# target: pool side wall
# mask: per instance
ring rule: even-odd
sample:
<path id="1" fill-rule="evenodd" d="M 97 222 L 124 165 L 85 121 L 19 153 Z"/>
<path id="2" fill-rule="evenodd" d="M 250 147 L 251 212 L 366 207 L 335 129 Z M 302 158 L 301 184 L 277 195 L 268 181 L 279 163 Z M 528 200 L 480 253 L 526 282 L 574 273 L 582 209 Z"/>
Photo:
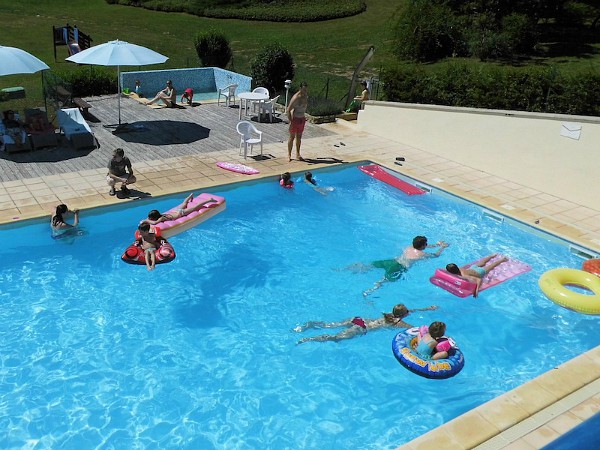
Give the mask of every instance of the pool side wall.
<path id="1" fill-rule="evenodd" d="M 600 369 L 600 346 L 599 346 L 512 390 L 444 424 L 397 448 L 397 450 L 457 450 L 472 449 L 478 446 L 489 449 L 504 448 L 511 444 L 515 445 L 514 449 L 528 449 L 534 447 L 523 444 L 518 433 L 511 432 L 511 428 L 537 416 L 532 427 L 541 426 L 556 416 L 556 412 L 543 413 L 544 409 L 557 405 L 567 396 L 592 385 L 599 379 Z M 591 416 L 599 410 L 600 406 L 596 405 L 587 415 Z M 486 448 L 486 441 L 497 440 L 494 444 L 488 443 Z"/>
<path id="2" fill-rule="evenodd" d="M 496 176 L 566 199 L 583 206 L 597 208 L 597 183 L 600 164 L 600 117 L 575 116 L 508 111 L 369 101 L 358 115 L 357 127 L 369 133 L 422 149 L 484 172 L 493 171 Z M 579 140 L 561 136 L 561 127 L 574 123 L 581 127 Z M 572 183 L 573 178 L 579 180 L 579 184 Z M 581 189 L 582 184 L 590 189 Z"/>
<path id="3" fill-rule="evenodd" d="M 164 89 L 167 80 L 172 80 L 179 98 L 186 88 L 191 88 L 196 92 L 217 92 L 219 89 L 231 84 L 239 84 L 236 93 L 250 91 L 252 78 L 241 74 L 214 67 L 203 67 L 196 68 L 142 71 L 126 72 L 121 72 L 121 82 L 123 88 L 128 88 L 133 92 L 135 88 L 135 81 L 140 80 L 142 91 L 145 97 L 151 98 L 160 90 Z"/>

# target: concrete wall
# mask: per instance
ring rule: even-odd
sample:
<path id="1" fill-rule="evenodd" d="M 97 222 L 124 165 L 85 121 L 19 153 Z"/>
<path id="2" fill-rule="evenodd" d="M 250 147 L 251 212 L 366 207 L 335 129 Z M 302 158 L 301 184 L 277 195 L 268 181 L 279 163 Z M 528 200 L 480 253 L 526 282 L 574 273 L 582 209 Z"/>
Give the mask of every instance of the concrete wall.
<path id="1" fill-rule="evenodd" d="M 394 140 L 480 170 L 489 172 L 501 177 L 572 201 L 590 207 L 597 208 L 600 199 L 600 118 L 596 117 L 560 115 L 506 111 L 369 101 L 359 113 L 357 125 L 362 130 Z M 580 139 L 576 140 L 561 136 L 561 128 L 565 122 L 582 125 Z"/>
<path id="2" fill-rule="evenodd" d="M 210 67 L 197 68 L 123 72 L 121 74 L 121 82 L 123 88 L 128 88 L 133 92 L 135 87 L 135 80 L 140 80 L 143 94 L 147 97 L 151 98 L 160 90 L 165 88 L 167 80 L 171 79 L 179 97 L 186 88 L 192 88 L 196 93 L 203 92 L 215 92 L 220 88 L 224 87 L 230 84 L 238 84 L 238 88 L 236 92 L 250 91 L 251 81 L 250 77 L 223 69 Z"/>

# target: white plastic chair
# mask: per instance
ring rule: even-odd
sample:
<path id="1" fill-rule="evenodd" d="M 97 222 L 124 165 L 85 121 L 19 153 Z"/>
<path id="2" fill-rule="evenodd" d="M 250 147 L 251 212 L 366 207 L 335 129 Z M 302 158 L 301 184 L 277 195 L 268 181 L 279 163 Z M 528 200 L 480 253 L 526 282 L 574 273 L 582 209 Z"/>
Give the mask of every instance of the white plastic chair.
<path id="1" fill-rule="evenodd" d="M 268 98 L 269 96 L 269 92 L 267 88 L 263 87 L 257 87 L 251 92 L 255 93 L 265 94 Z M 252 111 L 255 112 L 256 110 L 256 106 L 264 102 L 253 101 L 251 107 L 252 105 Z"/>
<path id="2" fill-rule="evenodd" d="M 254 144 L 260 144 L 261 154 L 262 156 L 263 152 L 262 132 L 256 129 L 254 125 L 250 122 L 246 121 L 242 121 L 238 123 L 236 128 L 241 137 L 240 144 L 240 155 L 242 152 L 242 146 L 245 160 L 247 158 L 248 150 L 248 145 L 250 145 L 250 153 L 252 153 Z"/>
<path id="3" fill-rule="evenodd" d="M 270 100 L 265 102 L 262 102 L 260 106 L 260 116 L 264 115 L 265 114 L 269 114 L 271 124 L 273 121 L 273 115 L 275 111 L 275 105 L 279 99 L 280 95 L 277 95 L 277 96 Z"/>
<path id="4" fill-rule="evenodd" d="M 238 84 L 232 84 L 218 90 L 218 106 L 220 103 L 220 98 L 223 97 L 225 98 L 225 105 L 229 107 L 231 103 L 231 99 L 233 99 L 233 103 L 235 106 L 235 92 L 238 86 Z"/>

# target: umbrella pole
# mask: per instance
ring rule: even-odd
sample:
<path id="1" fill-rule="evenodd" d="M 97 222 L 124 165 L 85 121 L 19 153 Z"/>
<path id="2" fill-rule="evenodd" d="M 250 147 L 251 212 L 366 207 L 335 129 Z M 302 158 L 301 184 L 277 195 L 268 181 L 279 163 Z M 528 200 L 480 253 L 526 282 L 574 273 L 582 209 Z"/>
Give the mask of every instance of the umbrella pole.
<path id="1" fill-rule="evenodd" d="M 118 74 L 118 124 L 120 127 L 121 123 L 121 111 L 120 100 L 121 96 L 120 77 L 120 66 L 117 66 Z"/>
<path id="2" fill-rule="evenodd" d="M 121 123 L 121 94 L 120 71 L 120 67 L 118 64 L 117 69 L 117 74 L 118 80 L 117 78 L 118 94 L 117 92 L 118 100 L 118 124 L 112 125 L 105 125 L 106 128 L 115 128 L 112 133 L 115 134 L 131 131 L 128 123 Z"/>

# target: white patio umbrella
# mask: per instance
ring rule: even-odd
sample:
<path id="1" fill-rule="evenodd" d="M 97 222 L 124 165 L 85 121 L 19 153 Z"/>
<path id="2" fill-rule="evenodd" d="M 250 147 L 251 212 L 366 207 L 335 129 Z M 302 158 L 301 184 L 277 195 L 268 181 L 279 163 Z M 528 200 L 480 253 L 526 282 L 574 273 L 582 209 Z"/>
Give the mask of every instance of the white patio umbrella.
<path id="1" fill-rule="evenodd" d="M 65 59 L 78 64 L 98 65 L 105 66 L 116 66 L 118 71 L 118 103 L 119 119 L 118 128 L 121 128 L 121 116 L 120 101 L 121 95 L 120 72 L 120 66 L 139 66 L 163 63 L 169 58 L 145 47 L 118 40 L 114 40 L 100 45 L 91 47 Z"/>
<path id="2" fill-rule="evenodd" d="M 29 74 L 38 72 L 50 68 L 45 63 L 29 53 L 18 48 L 12 47 L 0 46 L 0 61 L 3 61 L 0 65 L 0 76 L 19 74 Z"/>

